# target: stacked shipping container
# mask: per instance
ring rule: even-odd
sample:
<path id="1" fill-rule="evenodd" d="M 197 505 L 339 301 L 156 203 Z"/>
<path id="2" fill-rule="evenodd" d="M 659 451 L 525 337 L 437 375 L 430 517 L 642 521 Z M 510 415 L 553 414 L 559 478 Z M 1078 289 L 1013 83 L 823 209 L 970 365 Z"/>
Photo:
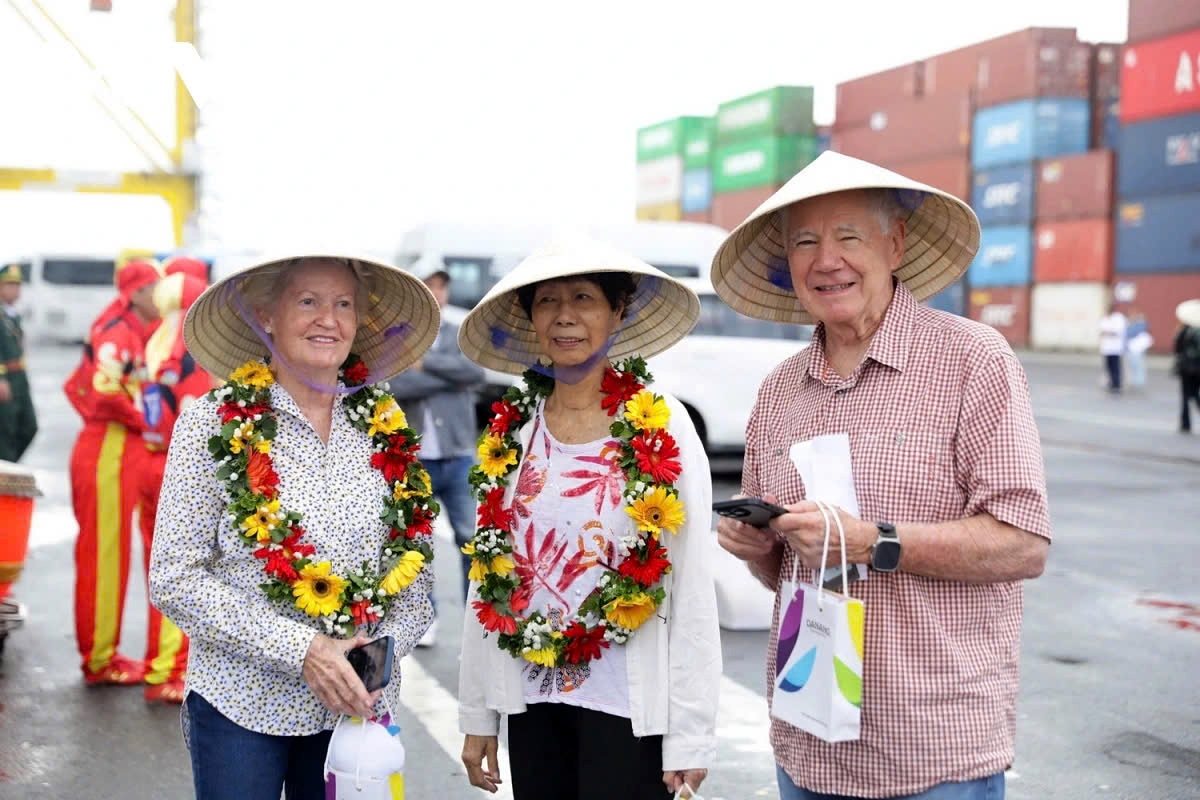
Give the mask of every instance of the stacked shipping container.
<path id="1" fill-rule="evenodd" d="M 640 220 L 676 221 L 699 214 L 706 218 L 711 199 L 710 153 L 712 129 L 712 119 L 705 117 L 680 117 L 640 129 L 637 135 L 636 218 Z"/>
<path id="2" fill-rule="evenodd" d="M 1146 314 L 1157 352 L 1170 352 L 1175 327 L 1174 308 L 1181 300 L 1200 296 L 1200 0 L 1130 0 L 1129 41 L 1122 58 L 1118 163 L 1114 295 Z"/>
<path id="3" fill-rule="evenodd" d="M 712 185 L 713 196 L 711 222 L 730 231 L 739 224 L 780 186 L 817 156 L 818 140 L 812 118 L 812 87 L 779 86 L 718 105 L 715 121 Z"/>

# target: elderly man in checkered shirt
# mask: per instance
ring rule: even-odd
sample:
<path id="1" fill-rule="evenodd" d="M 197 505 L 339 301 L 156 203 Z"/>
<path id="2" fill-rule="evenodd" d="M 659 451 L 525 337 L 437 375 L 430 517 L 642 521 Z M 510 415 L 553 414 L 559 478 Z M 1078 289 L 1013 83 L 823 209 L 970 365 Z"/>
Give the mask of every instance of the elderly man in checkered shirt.
<path id="1" fill-rule="evenodd" d="M 800 581 L 811 581 L 820 560 L 826 524 L 788 456 L 791 445 L 829 434 L 847 434 L 860 519 L 840 510 L 848 561 L 870 565 L 866 579 L 850 584 L 850 594 L 866 603 L 860 736 L 855 741 L 828 743 L 775 718 L 770 731 L 782 800 L 824 798 L 1003 798 L 1004 772 L 1013 762 L 1023 581 L 1042 574 L 1051 532 L 1042 457 L 1025 375 L 1009 344 L 992 328 L 918 304 L 962 276 L 979 246 L 979 224 L 969 207 L 950 195 L 862 161 L 828 151 L 790 181 L 729 236 L 713 262 L 713 284 L 736 311 L 767 320 L 818 324 L 811 346 L 785 361 L 764 381 L 747 426 L 742 492 L 786 508 L 764 529 L 722 518 L 718 540 L 773 591 L 798 563 Z M 779 619 L 778 601 L 768 655 L 768 686 L 774 688 Z M 829 552 L 839 545 L 835 526 Z"/>

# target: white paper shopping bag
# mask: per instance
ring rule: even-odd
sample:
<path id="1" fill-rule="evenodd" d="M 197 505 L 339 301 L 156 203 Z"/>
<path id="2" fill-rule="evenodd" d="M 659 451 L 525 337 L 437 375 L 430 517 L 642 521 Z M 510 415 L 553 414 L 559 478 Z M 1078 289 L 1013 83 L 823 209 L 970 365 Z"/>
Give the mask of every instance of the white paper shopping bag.
<path id="1" fill-rule="evenodd" d="M 860 513 L 854 481 L 848 434 L 839 433 L 816 436 L 806 441 L 794 443 L 789 450 L 789 458 L 804 482 L 806 499 L 839 507 L 852 516 L 859 517 Z M 867 564 L 850 565 L 850 580 L 865 580 L 868 576 Z M 831 566 L 827 572 L 824 585 L 828 589 L 840 579 L 841 567 Z"/>
<path id="2" fill-rule="evenodd" d="M 825 521 L 825 537 L 821 567 L 815 586 L 799 582 L 794 570 L 790 581 L 783 582 L 774 685 L 771 707 L 772 716 L 828 742 L 850 741 L 859 738 L 862 690 L 864 631 L 864 603 L 848 596 L 845 565 L 844 532 L 835 510 L 818 503 Z M 841 540 L 842 594 L 826 591 L 822 586 L 829 546 L 831 522 L 838 527 Z"/>

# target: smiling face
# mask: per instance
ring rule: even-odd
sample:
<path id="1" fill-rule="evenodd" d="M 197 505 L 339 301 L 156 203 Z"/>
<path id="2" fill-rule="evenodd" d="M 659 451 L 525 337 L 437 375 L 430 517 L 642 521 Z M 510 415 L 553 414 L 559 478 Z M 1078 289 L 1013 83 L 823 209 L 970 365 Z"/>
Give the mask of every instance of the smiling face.
<path id="1" fill-rule="evenodd" d="M 583 363 L 598 352 L 607 348 L 608 340 L 619 327 L 621 320 L 621 308 L 612 308 L 600 285 L 591 280 L 579 277 L 545 281 L 539 284 L 534 292 L 530 315 L 542 353 L 556 365 L 575 366 Z"/>
<path id="2" fill-rule="evenodd" d="M 828 327 L 862 328 L 864 324 L 882 317 L 892 298 L 892 272 L 903 262 L 905 223 L 881 211 L 871 194 L 863 191 L 849 191 L 815 197 L 787 208 L 787 255 L 793 286 L 798 300 L 811 315 Z"/>
<path id="3" fill-rule="evenodd" d="M 358 280 L 353 271 L 346 266 L 328 261 L 310 260 L 302 263 L 290 271 L 274 305 L 263 314 L 263 320 L 283 361 L 294 370 L 314 375 L 334 375 L 350 352 L 358 327 L 356 299 Z"/>

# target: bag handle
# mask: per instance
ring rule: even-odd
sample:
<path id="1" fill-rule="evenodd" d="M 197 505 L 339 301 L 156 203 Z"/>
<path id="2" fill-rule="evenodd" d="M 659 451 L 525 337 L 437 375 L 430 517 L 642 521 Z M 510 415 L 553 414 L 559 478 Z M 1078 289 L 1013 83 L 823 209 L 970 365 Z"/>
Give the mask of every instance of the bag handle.
<path id="1" fill-rule="evenodd" d="M 817 585 L 817 591 L 818 607 L 823 609 L 824 574 L 826 569 L 831 530 L 831 517 L 839 532 L 840 556 L 842 587 L 842 595 L 849 597 L 848 586 L 846 550 L 844 528 L 836 509 L 822 501 L 814 501 L 822 515 L 825 525 L 821 564 Z"/>
<path id="2" fill-rule="evenodd" d="M 686 798 L 686 800 L 704 800 L 704 798 L 688 785 L 686 781 L 685 781 L 680 789 L 677 790 L 674 796 L 674 800 L 681 800 L 681 798 Z M 683 794 L 686 790 L 687 794 Z"/>

